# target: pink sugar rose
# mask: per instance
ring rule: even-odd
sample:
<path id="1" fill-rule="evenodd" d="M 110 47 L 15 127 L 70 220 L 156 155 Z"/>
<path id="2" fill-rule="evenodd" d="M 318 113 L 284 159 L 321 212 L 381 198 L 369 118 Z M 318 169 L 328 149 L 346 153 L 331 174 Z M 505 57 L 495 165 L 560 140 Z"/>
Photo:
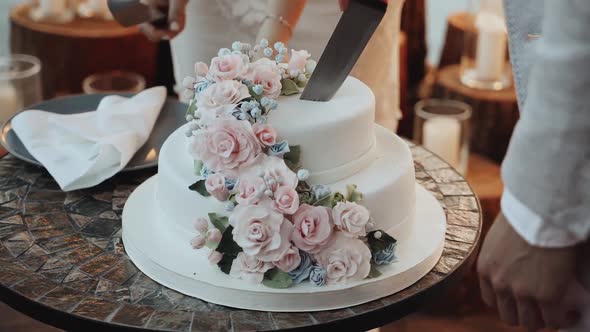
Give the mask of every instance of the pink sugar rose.
<path id="1" fill-rule="evenodd" d="M 209 70 L 208 65 L 202 62 L 197 62 L 195 65 L 195 73 L 198 79 L 203 79 L 206 77 L 209 72 Z"/>
<path id="2" fill-rule="evenodd" d="M 318 253 L 323 247 L 327 245 L 331 238 L 333 231 L 333 225 L 330 214 L 328 209 L 324 207 L 316 207 L 305 204 L 300 206 L 297 212 L 293 215 L 292 219 L 294 228 L 292 234 L 291 239 L 296 246 L 301 250 L 311 253 Z"/>
<path id="3" fill-rule="evenodd" d="M 206 190 L 215 198 L 220 201 L 226 201 L 229 196 L 229 192 L 225 185 L 225 177 L 219 173 L 211 174 L 207 177 L 205 182 Z"/>
<path id="4" fill-rule="evenodd" d="M 292 231 L 292 227 L 291 223 L 284 219 L 283 215 L 264 205 L 243 205 L 239 204 L 228 219 L 233 228 L 233 240 L 242 248 L 244 253 L 265 262 L 270 262 L 279 260 L 290 247 L 290 239 Z"/>
<path id="5" fill-rule="evenodd" d="M 297 188 L 298 180 L 297 175 L 287 167 L 283 159 L 272 156 L 268 156 L 265 154 L 259 154 L 253 162 L 240 169 L 240 180 L 243 176 L 244 178 L 259 177 L 261 175 L 267 179 L 272 180 L 272 183 L 269 183 L 271 191 L 275 192 L 280 187 L 287 187 L 293 189 Z"/>
<path id="6" fill-rule="evenodd" d="M 197 106 L 200 112 L 210 112 L 213 110 L 217 112 L 217 114 L 230 111 L 234 109 L 241 100 L 251 97 L 247 86 L 237 81 L 223 81 L 211 85 L 201 93 L 199 95 L 197 102 Z"/>
<path id="7" fill-rule="evenodd" d="M 212 251 L 211 252 L 208 257 L 210 264 L 214 265 L 220 262 L 223 257 L 223 254 L 218 251 L 214 251 L 216 250 Z"/>
<path id="8" fill-rule="evenodd" d="M 235 197 L 238 204 L 257 205 L 265 199 L 263 186 L 264 186 L 264 182 L 262 178 L 258 177 L 241 177 L 237 184 L 238 192 Z"/>
<path id="9" fill-rule="evenodd" d="M 232 265 L 230 271 L 230 276 L 255 284 L 261 283 L 264 277 L 264 273 L 273 268 L 274 267 L 272 263 L 262 261 L 253 256 L 249 256 L 243 252 L 240 252 L 237 257 L 233 260 Z"/>
<path id="10" fill-rule="evenodd" d="M 347 282 L 360 281 L 364 279 L 369 275 L 370 269 L 371 252 L 367 245 L 359 239 L 352 239 L 341 232 L 336 232 L 331 243 L 314 256 L 321 267 L 322 266 L 327 270 L 326 279 L 328 285 L 339 284 L 346 284 Z"/>
<path id="11" fill-rule="evenodd" d="M 369 220 L 370 214 L 368 210 L 364 206 L 350 202 L 340 202 L 333 208 L 332 215 L 336 228 L 342 231 L 346 236 L 354 238 L 366 235 L 366 226 Z"/>
<path id="12" fill-rule="evenodd" d="M 271 98 L 277 98 L 281 93 L 282 87 L 280 70 L 275 62 L 267 58 L 262 58 L 250 64 L 250 70 L 247 76 L 247 78 L 255 84 L 260 84 L 263 88 L 263 96 Z"/>
<path id="13" fill-rule="evenodd" d="M 213 80 L 217 82 L 232 80 L 236 79 L 242 76 L 246 73 L 247 67 L 243 60 L 241 55 L 237 54 L 230 54 L 216 57 L 211 60 L 211 64 L 208 71 L 208 77 Z"/>
<path id="14" fill-rule="evenodd" d="M 278 211 L 284 214 L 289 215 L 293 214 L 298 211 L 299 205 L 299 197 L 297 192 L 293 189 L 285 186 L 286 187 L 280 187 L 275 191 L 274 196 L 274 200 L 272 204 L 273 208 Z"/>
<path id="15" fill-rule="evenodd" d="M 196 236 L 191 239 L 191 245 L 193 249 L 200 249 L 204 247 L 206 243 L 206 239 L 204 237 L 199 234 L 196 235 Z"/>
<path id="16" fill-rule="evenodd" d="M 300 257 L 299 249 L 292 245 L 283 256 L 282 258 L 277 261 L 273 262 L 276 267 L 285 272 L 290 272 L 300 266 L 301 260 L 301 255 Z"/>
<path id="17" fill-rule="evenodd" d="M 193 223 L 193 225 L 195 228 L 199 233 L 203 233 L 207 232 L 209 225 L 209 223 L 207 219 L 205 218 L 199 217 L 201 218 L 197 218 Z"/>
<path id="18" fill-rule="evenodd" d="M 189 147 L 189 151 L 195 160 L 201 160 L 206 167 L 214 172 L 220 172 L 228 176 L 236 173 L 239 167 L 250 164 L 261 152 L 261 148 L 249 122 L 238 120 L 230 116 L 225 116 L 213 120 L 209 126 L 197 131 L 191 138 Z"/>
<path id="19" fill-rule="evenodd" d="M 273 127 L 267 124 L 261 124 L 257 123 L 253 125 L 253 129 L 256 136 L 259 140 L 262 146 L 271 146 L 275 144 L 277 140 L 277 134 Z"/>
<path id="20" fill-rule="evenodd" d="M 297 51 L 292 49 L 291 54 L 290 60 L 288 66 L 289 73 L 294 76 L 304 73 L 305 68 L 307 61 L 311 55 L 308 51 L 304 50 Z"/>

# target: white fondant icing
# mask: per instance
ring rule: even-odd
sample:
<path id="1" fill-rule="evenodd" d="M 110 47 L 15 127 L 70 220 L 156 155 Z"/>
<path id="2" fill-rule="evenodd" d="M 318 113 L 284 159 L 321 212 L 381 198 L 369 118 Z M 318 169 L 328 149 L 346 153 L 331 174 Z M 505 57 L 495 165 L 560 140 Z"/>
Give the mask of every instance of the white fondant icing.
<path id="1" fill-rule="evenodd" d="M 334 190 L 346 193 L 346 185 L 356 184 L 365 197 L 362 203 L 367 207 L 375 221 L 377 229 L 391 230 L 396 238 L 402 238 L 411 231 L 415 204 L 414 185 L 415 177 L 411 153 L 407 145 L 398 137 L 382 127 L 375 125 L 376 139 L 374 160 L 362 170 L 344 179 L 334 183 L 326 183 Z M 194 173 L 192 160 L 188 153 L 184 126 L 172 134 L 161 149 L 160 155 L 157 190 L 157 202 L 169 227 L 178 234 L 180 241 L 188 242 L 193 235 L 192 221 L 198 217 L 205 217 L 211 212 L 226 214 L 225 205 L 211 197 L 202 197 L 197 193 L 189 190 L 187 187 L 199 179 Z M 302 151 L 306 150 L 308 146 L 303 146 Z"/>
<path id="2" fill-rule="evenodd" d="M 300 95 L 279 98 L 279 107 L 270 113 L 268 121 L 274 128 L 278 134 L 280 139 L 288 140 L 290 145 L 301 145 L 302 149 L 301 158 L 302 165 L 313 174 L 317 172 L 326 172 L 354 161 L 368 154 L 375 140 L 374 127 L 375 98 L 369 87 L 354 77 L 348 77 L 335 96 L 329 102 L 316 102 L 300 100 Z M 350 174 L 343 174 L 341 178 L 351 175 L 359 169 L 352 169 Z"/>
<path id="3" fill-rule="evenodd" d="M 179 241 L 177 233 L 169 231 L 168 220 L 158 217 L 157 206 L 154 202 L 154 196 L 159 175 L 148 180 L 134 191 L 128 200 L 123 213 L 123 239 L 127 253 L 140 270 L 156 281 L 179 292 L 217 304 L 246 309 L 285 312 L 330 310 L 347 307 L 375 300 L 395 293 L 415 283 L 432 269 L 442 254 L 446 224 L 444 212 L 437 201 L 422 187 L 418 186 L 414 198 L 420 207 L 412 221 L 415 226 L 412 232 L 405 238 L 400 240 L 396 250 L 397 262 L 380 267 L 382 276 L 344 285 L 336 285 L 316 287 L 307 282 L 285 289 L 274 289 L 232 278 L 209 265 L 205 252 L 193 250 L 187 242 Z"/>

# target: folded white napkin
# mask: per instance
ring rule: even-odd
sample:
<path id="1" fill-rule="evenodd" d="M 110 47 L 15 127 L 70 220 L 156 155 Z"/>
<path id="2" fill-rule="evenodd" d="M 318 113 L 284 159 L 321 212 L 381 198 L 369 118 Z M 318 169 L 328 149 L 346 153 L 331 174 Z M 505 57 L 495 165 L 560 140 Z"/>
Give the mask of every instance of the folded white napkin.
<path id="1" fill-rule="evenodd" d="M 31 155 L 35 157 L 48 171 L 64 191 L 68 191 L 95 186 L 114 175 L 123 169 L 136 152 L 147 140 L 166 99 L 166 88 L 156 87 L 144 91 L 130 98 L 112 95 L 102 99 L 96 111 L 77 114 L 65 115 L 36 110 L 28 110 L 17 115 L 12 121 L 12 127 Z"/>

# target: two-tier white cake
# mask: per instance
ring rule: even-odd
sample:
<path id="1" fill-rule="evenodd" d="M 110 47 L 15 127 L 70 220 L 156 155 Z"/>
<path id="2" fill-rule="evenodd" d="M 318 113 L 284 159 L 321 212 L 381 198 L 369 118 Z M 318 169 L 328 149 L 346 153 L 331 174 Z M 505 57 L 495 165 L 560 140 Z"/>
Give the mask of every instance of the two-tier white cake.
<path id="1" fill-rule="evenodd" d="M 383 127 L 374 124 L 375 100 L 371 90 L 357 79 L 349 77 L 330 102 L 300 101 L 297 89 L 309 76 L 305 68 L 293 72 L 292 62 L 254 61 L 243 56 L 235 72 L 236 53 L 221 53 L 209 66 L 197 65 L 197 78 L 187 84 L 195 93 L 187 123 L 170 136 L 160 152 L 158 174 L 140 186 L 126 204 L 123 217 L 123 238 L 128 255 L 145 274 L 168 287 L 214 303 L 247 309 L 277 311 L 313 311 L 347 307 L 390 295 L 416 282 L 434 266 L 442 252 L 446 222 L 440 203 L 415 182 L 413 160 L 407 144 Z M 275 83 L 267 80 L 280 80 L 282 96 L 277 97 Z M 302 54 L 292 53 L 292 60 Z"/>

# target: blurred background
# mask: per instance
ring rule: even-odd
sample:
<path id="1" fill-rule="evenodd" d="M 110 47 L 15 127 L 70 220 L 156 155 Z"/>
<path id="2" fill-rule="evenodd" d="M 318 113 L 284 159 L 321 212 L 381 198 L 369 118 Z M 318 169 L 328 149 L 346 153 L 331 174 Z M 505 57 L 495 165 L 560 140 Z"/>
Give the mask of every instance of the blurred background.
<path id="1" fill-rule="evenodd" d="M 400 135 L 425 146 L 445 159 L 467 178 L 480 198 L 484 214 L 484 234 L 498 212 L 502 185 L 499 166 L 504 156 L 512 130 L 518 118 L 515 94 L 513 90 L 504 28 L 499 32 L 490 24 L 477 25 L 486 14 L 502 20 L 502 13 L 494 10 L 485 13 L 478 0 L 407 0 L 402 17 L 402 29 L 405 35 L 400 45 L 400 74 L 402 119 L 398 131 Z M 156 84 L 164 84 L 174 95 L 174 82 L 169 42 L 150 43 L 136 28 L 122 28 L 96 10 L 79 10 L 73 17 L 61 16 L 49 17 L 35 11 L 38 2 L 21 0 L 1 0 L 0 5 L 0 59 L 5 59 L 15 52 L 35 56 L 41 65 L 39 96 L 22 101 L 18 105 L 26 106 L 47 98 L 81 92 L 120 91 L 134 92 Z M 383 331 L 519 331 L 505 327 L 481 304 L 476 278 L 472 273 L 458 286 L 448 292 L 439 302 L 401 321 L 384 328 Z M 0 303 L 0 331 L 58 331 L 20 314 Z M 0 107 L 8 105 L 0 90 Z M 134 49 L 129 53 L 112 50 Z M 488 46 L 496 52 L 483 52 Z"/>

